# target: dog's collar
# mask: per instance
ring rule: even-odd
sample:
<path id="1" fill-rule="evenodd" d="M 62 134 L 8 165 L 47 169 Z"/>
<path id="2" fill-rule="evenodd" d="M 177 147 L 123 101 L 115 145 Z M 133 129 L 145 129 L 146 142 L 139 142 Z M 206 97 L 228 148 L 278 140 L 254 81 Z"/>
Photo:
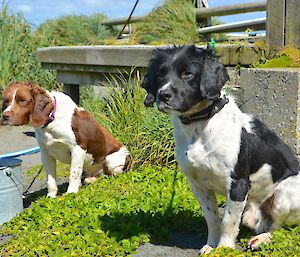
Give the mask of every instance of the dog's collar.
<path id="1" fill-rule="evenodd" d="M 217 100 L 213 101 L 213 103 L 206 108 L 200 111 L 189 115 L 185 115 L 179 116 L 180 119 L 183 124 L 190 124 L 197 121 L 202 120 L 206 120 L 211 118 L 223 108 L 229 101 L 226 97 L 222 98 L 218 98 Z"/>
<path id="2" fill-rule="evenodd" d="M 56 99 L 53 95 L 53 109 L 49 115 L 48 121 L 46 123 L 42 128 L 43 128 L 47 127 L 50 123 L 54 121 L 55 117 L 56 108 L 57 102 L 56 104 Z"/>

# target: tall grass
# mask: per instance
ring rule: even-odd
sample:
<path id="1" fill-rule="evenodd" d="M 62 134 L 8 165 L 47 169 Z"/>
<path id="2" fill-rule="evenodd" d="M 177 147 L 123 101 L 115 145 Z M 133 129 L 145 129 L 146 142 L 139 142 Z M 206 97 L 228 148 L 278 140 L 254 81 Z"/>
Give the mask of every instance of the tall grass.
<path id="1" fill-rule="evenodd" d="M 36 32 L 36 34 L 41 36 L 47 39 L 50 45 L 54 46 L 69 45 L 98 45 L 102 43 L 104 39 L 117 35 L 117 31 L 113 28 L 115 27 L 109 28 L 100 24 L 106 17 L 99 13 L 97 13 L 89 16 L 85 15 L 78 15 L 80 16 L 72 15 L 64 16 L 60 18 L 56 19 L 52 19 L 47 21 L 40 26 Z"/>
<path id="2" fill-rule="evenodd" d="M 95 118 L 116 137 L 127 146 L 131 153 L 132 159 L 131 166 L 144 166 L 148 164 L 161 165 L 170 165 L 175 163 L 174 158 L 174 149 L 173 132 L 168 115 L 160 112 L 155 108 L 148 108 L 144 107 L 145 90 L 140 87 L 141 79 L 140 74 L 138 71 L 133 79 L 132 75 L 128 80 L 122 76 L 116 77 L 111 77 L 106 86 L 110 87 L 110 96 L 101 101 L 88 99 L 83 101 L 83 106 L 94 114 Z M 123 85 L 120 87 L 115 87 L 119 84 Z"/>
<path id="3" fill-rule="evenodd" d="M 42 69 L 36 55 L 37 48 L 55 45 L 65 45 L 100 44 L 103 39 L 109 37 L 115 33 L 113 29 L 107 29 L 99 23 L 105 18 L 103 14 L 97 14 L 90 16 L 68 16 L 55 20 L 51 20 L 45 23 L 36 31 L 31 30 L 30 25 L 24 18 L 23 13 L 12 14 L 3 0 L 0 12 L 0 98 L 3 87 L 11 81 L 22 80 L 31 80 L 46 88 L 51 89 L 57 87 L 56 76 L 55 72 Z"/>
<path id="4" fill-rule="evenodd" d="M 55 75 L 53 72 L 42 70 L 36 56 L 36 51 L 38 47 L 46 46 L 48 41 L 39 36 L 34 35 L 30 30 L 30 26 L 24 19 L 22 13 L 12 14 L 7 8 L 5 2 L 2 2 L 0 13 L 0 87 L 0 91 L 9 82 L 15 80 L 32 80 L 41 85 L 50 88 L 56 85 L 55 79 Z"/>
<path id="5" fill-rule="evenodd" d="M 21 43 L 24 38 L 24 34 L 26 36 L 28 28 L 26 23 L 24 23 L 23 16 L 19 14 L 15 16 L 9 14 L 4 2 L 2 5 L 0 16 L 0 49 L 0 81 L 1 85 L 7 83 L 14 74 L 14 70 L 17 65 L 17 58 Z"/>
<path id="6" fill-rule="evenodd" d="M 144 21 L 136 25 L 136 30 L 134 34 L 134 39 L 142 43 L 149 43 L 154 44 L 158 43 L 175 44 L 191 43 L 199 41 L 199 36 L 196 30 L 197 29 L 195 12 L 194 9 L 193 1 L 189 0 L 166 0 L 165 4 L 155 9 L 146 17 Z"/>

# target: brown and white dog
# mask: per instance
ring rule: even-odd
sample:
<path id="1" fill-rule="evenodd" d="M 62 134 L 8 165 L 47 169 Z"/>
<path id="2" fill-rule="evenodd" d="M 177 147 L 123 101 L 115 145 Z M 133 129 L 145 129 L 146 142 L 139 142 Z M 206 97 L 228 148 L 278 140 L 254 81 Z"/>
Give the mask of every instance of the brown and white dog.
<path id="1" fill-rule="evenodd" d="M 86 182 L 91 182 L 98 176 L 104 173 L 110 175 L 115 175 L 122 172 L 125 168 L 128 159 L 129 153 L 125 146 L 112 136 L 107 130 L 97 123 L 90 113 L 77 106 L 69 96 L 60 92 L 49 92 L 42 88 L 30 82 L 15 82 L 10 84 L 4 89 L 2 106 L 3 116 L 3 123 L 16 126 L 27 124 L 34 126 L 36 138 L 41 149 L 41 159 L 47 174 L 48 197 L 56 197 L 58 190 L 56 180 L 56 160 L 71 164 L 69 182 L 67 193 L 76 193 L 81 185 L 81 178 L 83 170 L 89 175 Z"/>

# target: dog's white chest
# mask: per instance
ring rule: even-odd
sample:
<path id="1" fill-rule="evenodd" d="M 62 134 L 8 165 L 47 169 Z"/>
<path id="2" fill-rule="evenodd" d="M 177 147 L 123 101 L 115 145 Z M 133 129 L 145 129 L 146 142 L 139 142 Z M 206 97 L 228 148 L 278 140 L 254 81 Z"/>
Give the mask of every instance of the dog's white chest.
<path id="1" fill-rule="evenodd" d="M 211 151 L 198 141 L 192 144 L 186 145 L 186 147 L 176 147 L 176 157 L 179 164 L 181 168 L 185 174 L 195 185 L 195 186 L 208 188 L 222 194 L 226 194 L 226 189 L 229 182 L 230 174 L 228 174 L 228 170 L 225 166 L 225 162 L 218 160 L 218 156 L 222 158 L 217 152 Z"/>
<path id="2" fill-rule="evenodd" d="M 231 182 L 231 174 L 236 164 L 240 146 L 240 128 L 229 126 L 222 121 L 222 117 L 220 117 L 214 121 L 210 121 L 212 124 L 200 121 L 185 127 L 177 123 L 174 124 L 174 134 L 176 149 L 176 158 L 181 168 L 191 182 L 197 186 L 207 188 L 213 190 L 222 194 L 226 194 L 228 188 Z"/>
<path id="3" fill-rule="evenodd" d="M 49 155 L 55 159 L 60 161 L 64 163 L 70 163 L 71 161 L 71 144 L 72 146 L 70 139 L 66 138 L 59 138 L 61 137 L 56 138 L 53 134 L 46 132 L 42 132 L 38 131 L 37 133 L 36 131 L 37 139 L 38 141 L 40 146 L 46 150 Z"/>

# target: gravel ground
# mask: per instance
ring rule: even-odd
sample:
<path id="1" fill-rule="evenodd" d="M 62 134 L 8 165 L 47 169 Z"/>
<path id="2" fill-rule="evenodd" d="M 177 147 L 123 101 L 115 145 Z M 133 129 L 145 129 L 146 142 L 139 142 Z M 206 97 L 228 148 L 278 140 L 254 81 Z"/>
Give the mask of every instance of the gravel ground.
<path id="1" fill-rule="evenodd" d="M 139 254 L 135 254 L 132 256 L 139 257 L 194 257 L 199 256 L 199 249 L 205 244 L 205 238 L 201 238 L 198 233 L 187 233 L 179 231 L 174 231 L 170 236 L 166 242 L 160 245 L 149 243 L 141 245 L 138 249 Z M 0 154 L 22 150 L 38 146 L 34 136 L 34 131 L 31 127 L 25 126 L 18 127 L 2 126 L 0 124 L 0 141 L 1 143 Z M 35 154 L 18 157 L 23 160 L 21 165 L 23 172 L 22 176 L 24 192 L 32 180 L 32 177 L 27 176 L 24 171 L 41 163 L 39 153 Z M 41 195 L 46 195 L 46 181 L 37 179 L 30 190 L 31 193 L 28 198 L 24 200 L 24 208 L 30 207 L 31 202 Z M 0 245 L 4 243 L 9 239 L 9 235 L 0 235 Z M 66 179 L 61 179 L 57 182 L 63 187 L 67 187 Z"/>

